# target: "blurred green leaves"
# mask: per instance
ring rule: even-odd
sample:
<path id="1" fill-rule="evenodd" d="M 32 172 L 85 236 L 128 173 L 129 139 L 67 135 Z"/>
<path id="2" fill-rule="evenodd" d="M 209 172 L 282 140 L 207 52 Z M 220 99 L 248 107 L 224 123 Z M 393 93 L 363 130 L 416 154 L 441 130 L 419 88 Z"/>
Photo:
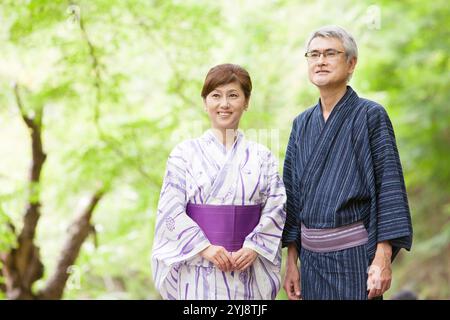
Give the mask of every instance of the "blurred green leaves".
<path id="1" fill-rule="evenodd" d="M 308 80 L 303 44 L 311 31 L 325 24 L 338 24 L 352 32 L 359 45 L 359 62 L 351 84 L 361 96 L 376 100 L 385 106 L 394 125 L 412 209 L 415 235 L 413 251 L 400 256 L 394 267 L 394 290 L 410 285 L 423 297 L 448 297 L 448 291 L 441 285 L 448 276 L 449 239 L 450 147 L 449 77 L 450 15 L 446 1 L 423 2 L 361 1 L 246 1 L 242 0 L 212 1 L 202 0 L 170 1 L 98 0 L 94 1 L 4 0 L 0 5 L 0 204 L 8 212 L 0 211 L 0 252 L 14 245 L 15 238 L 8 226 L 8 220 L 19 226 L 26 197 L 28 168 L 30 164 L 29 135 L 19 116 L 11 84 L 19 83 L 25 111 L 31 115 L 43 109 L 43 145 L 48 156 L 39 187 L 42 205 L 42 214 L 37 234 L 48 277 L 55 265 L 68 223 L 83 205 L 84 198 L 102 186 L 107 192 L 94 214 L 98 246 L 89 238 L 83 246 L 72 276 L 76 285 L 67 287 L 65 298 L 157 298 L 150 276 L 150 257 L 156 208 L 168 153 L 176 143 L 199 134 L 208 127 L 207 117 L 202 108 L 201 87 L 207 72 L 214 65 L 227 62 L 242 64 L 251 74 L 254 87 L 249 108 L 241 122 L 242 130 L 255 129 L 278 130 L 279 142 L 276 151 L 282 165 L 285 148 L 293 118 L 317 101 L 318 93 Z"/>
<path id="2" fill-rule="evenodd" d="M 0 254 L 3 253 L 7 252 L 10 248 L 15 247 L 16 243 L 16 236 L 11 224 L 11 219 L 4 210 L 0 204 Z"/>

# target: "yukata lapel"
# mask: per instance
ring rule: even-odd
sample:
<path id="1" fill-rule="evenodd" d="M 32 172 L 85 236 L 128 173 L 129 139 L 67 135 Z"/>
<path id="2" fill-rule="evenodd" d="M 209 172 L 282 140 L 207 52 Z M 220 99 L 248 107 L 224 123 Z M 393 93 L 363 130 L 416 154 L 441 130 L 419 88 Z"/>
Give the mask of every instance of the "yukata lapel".
<path id="1" fill-rule="evenodd" d="M 300 184 L 303 196 L 304 199 L 314 187 L 321 175 L 326 162 L 327 156 L 335 140 L 340 129 L 352 111 L 352 107 L 360 97 L 349 86 L 346 93 L 334 108 L 321 131 L 313 150 L 308 159 L 300 179 Z M 320 103 L 318 107 L 320 108 Z"/>
<path id="2" fill-rule="evenodd" d="M 223 204 L 228 199 L 232 199 L 238 178 L 239 172 L 239 164 L 245 152 L 243 152 L 243 148 L 245 148 L 245 139 L 242 132 L 238 131 L 238 135 L 235 142 L 230 150 L 226 151 L 224 146 L 217 141 L 217 139 L 213 142 L 218 144 L 217 148 L 223 148 L 223 155 L 225 159 L 215 178 L 207 195 L 205 203 L 209 203 L 213 199 L 221 199 Z"/>

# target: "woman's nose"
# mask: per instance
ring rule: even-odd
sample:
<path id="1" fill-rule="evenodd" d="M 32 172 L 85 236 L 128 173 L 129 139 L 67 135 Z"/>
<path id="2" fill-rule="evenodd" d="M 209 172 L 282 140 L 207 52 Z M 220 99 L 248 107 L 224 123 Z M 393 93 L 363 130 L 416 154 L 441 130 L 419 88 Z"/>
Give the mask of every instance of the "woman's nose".
<path id="1" fill-rule="evenodd" d="M 220 107 L 225 108 L 229 108 L 230 106 L 227 98 L 222 98 L 224 99 L 221 99 L 220 103 Z"/>

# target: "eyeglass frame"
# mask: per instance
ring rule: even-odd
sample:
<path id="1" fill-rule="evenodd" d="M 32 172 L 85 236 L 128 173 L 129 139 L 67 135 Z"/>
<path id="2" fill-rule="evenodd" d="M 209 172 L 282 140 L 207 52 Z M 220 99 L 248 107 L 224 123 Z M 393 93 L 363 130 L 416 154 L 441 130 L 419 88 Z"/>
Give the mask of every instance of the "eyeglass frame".
<path id="1" fill-rule="evenodd" d="M 345 51 L 341 51 L 334 49 L 330 48 L 323 51 L 315 50 L 305 52 L 304 56 L 309 60 L 315 60 L 313 61 L 319 60 L 322 55 L 323 55 L 324 59 L 326 59 L 328 58 L 328 54 L 332 53 L 333 53 L 333 58 L 338 56 L 338 54 L 345 53 Z M 317 57 L 312 57 L 309 55 L 313 52 L 315 52 L 319 53 L 319 56 Z M 327 52 L 328 50 L 328 53 Z"/>

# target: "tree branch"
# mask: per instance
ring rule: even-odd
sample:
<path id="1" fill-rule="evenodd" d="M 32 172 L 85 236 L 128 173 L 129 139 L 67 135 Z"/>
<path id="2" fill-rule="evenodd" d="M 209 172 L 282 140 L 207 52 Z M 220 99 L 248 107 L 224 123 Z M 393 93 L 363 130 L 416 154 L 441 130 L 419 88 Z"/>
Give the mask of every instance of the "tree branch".
<path id="1" fill-rule="evenodd" d="M 75 262 L 79 254 L 80 249 L 83 243 L 93 229 L 90 219 L 95 208 L 104 194 L 103 191 L 99 191 L 92 196 L 88 205 L 85 209 L 72 223 L 68 229 L 68 235 L 62 249 L 55 271 L 48 281 L 45 288 L 37 294 L 38 299 L 58 299 L 62 298 L 63 292 L 67 281 L 69 277 L 68 270 Z"/>
<path id="2" fill-rule="evenodd" d="M 94 74 L 94 84 L 96 95 L 96 101 L 94 107 L 95 113 L 94 117 L 94 121 L 95 127 L 99 135 L 100 139 L 104 141 L 110 145 L 112 149 L 120 158 L 125 159 L 129 158 L 118 148 L 114 146 L 120 144 L 120 143 L 110 135 L 106 134 L 102 128 L 100 124 L 100 113 L 101 93 L 101 89 L 103 80 L 101 75 L 100 60 L 98 56 L 94 45 L 90 39 L 86 30 L 85 26 L 84 21 L 80 15 L 79 20 L 79 24 L 82 36 L 88 48 L 90 59 L 91 57 L 91 67 Z M 152 178 L 145 170 L 140 163 L 136 161 L 132 161 L 138 171 L 144 178 L 149 180 L 153 182 Z"/>
<path id="3" fill-rule="evenodd" d="M 43 275 L 43 265 L 40 259 L 39 249 L 34 243 L 35 232 L 40 215 L 40 207 L 39 184 L 41 171 L 46 159 L 46 155 L 43 150 L 41 127 L 43 110 L 42 107 L 37 113 L 37 117 L 30 117 L 26 112 L 19 91 L 19 86 L 15 83 L 14 92 L 17 106 L 23 120 L 30 131 L 32 150 L 32 162 L 29 179 L 30 183 L 27 208 L 23 220 L 23 227 L 18 237 L 17 248 L 12 249 L 4 258 L 3 274 L 5 275 L 7 295 L 11 299 L 31 299 L 33 296 L 31 289 L 33 283 Z"/>
<path id="4" fill-rule="evenodd" d="M 79 20 L 79 24 L 82 35 L 88 47 L 89 55 L 91 59 L 91 66 L 94 73 L 94 83 L 96 95 L 96 102 L 94 107 L 95 113 L 94 117 L 95 123 L 99 123 L 100 113 L 101 91 L 102 76 L 101 78 L 100 65 L 99 60 L 96 53 L 95 47 L 92 42 L 91 42 L 87 33 L 84 25 L 84 21 L 80 15 Z"/>
<path id="5" fill-rule="evenodd" d="M 28 116 L 25 111 L 23 105 L 19 91 L 19 87 L 16 83 L 14 86 L 14 91 L 17 105 L 21 114 L 21 116 L 30 131 L 32 146 L 32 163 L 30 173 L 30 185 L 28 205 L 24 219 L 24 226 L 19 238 L 26 239 L 34 239 L 35 231 L 40 214 L 39 185 L 40 175 L 47 156 L 43 150 L 41 126 L 41 120 L 37 120 Z M 42 108 L 39 116 L 42 120 Z"/>
<path id="6" fill-rule="evenodd" d="M 133 10 L 133 13 L 138 25 L 144 30 L 145 34 L 149 37 L 157 44 L 157 48 L 162 52 L 162 55 L 166 60 L 173 72 L 176 80 L 176 90 L 173 90 L 176 95 L 186 104 L 192 106 L 196 106 L 198 103 L 189 97 L 184 94 L 182 90 L 183 86 L 187 83 L 187 80 L 182 77 L 182 73 L 177 66 L 176 59 L 172 59 L 172 53 L 168 50 L 164 48 L 166 48 L 165 44 L 160 41 L 153 35 L 153 31 L 146 21 L 139 16 Z"/>

